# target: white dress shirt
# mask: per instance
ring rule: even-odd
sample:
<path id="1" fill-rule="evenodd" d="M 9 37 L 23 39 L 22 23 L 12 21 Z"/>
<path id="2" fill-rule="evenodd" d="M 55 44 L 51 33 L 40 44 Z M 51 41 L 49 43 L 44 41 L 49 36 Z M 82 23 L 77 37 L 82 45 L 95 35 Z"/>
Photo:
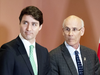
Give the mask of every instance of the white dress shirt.
<path id="1" fill-rule="evenodd" d="M 66 43 L 66 42 L 65 40 L 65 45 L 69 52 L 73 61 L 75 66 L 77 70 L 78 73 L 78 69 L 75 56 L 75 53 L 74 53 L 76 49 L 75 49 L 71 46 Z M 77 50 L 79 53 L 79 57 L 82 65 L 83 65 L 81 56 L 80 49 L 80 44 Z"/>
<path id="2" fill-rule="evenodd" d="M 29 50 L 30 52 L 29 47 L 31 45 L 33 45 L 34 46 L 33 53 L 34 60 L 36 64 L 37 70 L 38 72 L 38 67 L 37 60 L 36 49 L 35 42 L 32 44 L 30 42 L 23 38 L 21 34 L 19 34 L 19 36 L 23 43 L 25 48 L 28 55 L 29 57 Z"/>

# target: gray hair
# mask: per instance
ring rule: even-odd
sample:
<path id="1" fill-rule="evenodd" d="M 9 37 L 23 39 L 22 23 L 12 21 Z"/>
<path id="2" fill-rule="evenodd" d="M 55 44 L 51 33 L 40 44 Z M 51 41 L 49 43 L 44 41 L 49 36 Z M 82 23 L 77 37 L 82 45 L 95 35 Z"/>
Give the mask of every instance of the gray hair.
<path id="1" fill-rule="evenodd" d="M 84 27 L 84 22 L 81 18 L 82 27 Z"/>

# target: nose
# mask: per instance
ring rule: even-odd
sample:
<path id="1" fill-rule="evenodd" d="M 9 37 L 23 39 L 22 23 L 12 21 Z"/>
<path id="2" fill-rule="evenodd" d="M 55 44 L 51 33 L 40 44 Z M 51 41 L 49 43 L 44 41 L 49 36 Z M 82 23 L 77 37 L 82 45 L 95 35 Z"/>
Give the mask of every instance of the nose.
<path id="1" fill-rule="evenodd" d="M 71 29 L 69 32 L 69 35 L 72 35 L 73 33 L 73 31 Z"/>
<path id="2" fill-rule="evenodd" d="M 27 31 L 29 31 L 33 28 L 32 27 L 29 23 L 27 26 Z"/>

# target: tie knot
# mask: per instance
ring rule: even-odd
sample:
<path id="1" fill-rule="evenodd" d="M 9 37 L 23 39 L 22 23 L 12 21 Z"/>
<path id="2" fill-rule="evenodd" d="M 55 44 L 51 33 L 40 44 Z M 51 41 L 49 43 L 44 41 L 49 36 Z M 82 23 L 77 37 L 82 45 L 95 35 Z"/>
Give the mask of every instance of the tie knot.
<path id="1" fill-rule="evenodd" d="M 75 55 L 78 55 L 80 53 L 77 51 L 75 51 Z"/>
<path id="2" fill-rule="evenodd" d="M 30 45 L 30 48 L 34 48 L 34 46 L 32 45 Z"/>

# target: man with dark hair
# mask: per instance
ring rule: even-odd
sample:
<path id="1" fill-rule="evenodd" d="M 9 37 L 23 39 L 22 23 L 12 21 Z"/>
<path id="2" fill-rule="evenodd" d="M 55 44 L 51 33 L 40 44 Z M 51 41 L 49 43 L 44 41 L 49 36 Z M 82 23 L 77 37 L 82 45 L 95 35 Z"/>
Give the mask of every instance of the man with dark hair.
<path id="1" fill-rule="evenodd" d="M 17 38 L 9 42 L 2 45 L 0 51 L 0 75 L 50 75 L 49 71 L 50 71 L 49 55 L 47 49 L 41 46 L 38 43 L 37 44 L 35 39 L 39 31 L 41 30 L 43 22 L 43 15 L 42 13 L 37 7 L 33 6 L 29 6 L 27 7 L 22 10 L 20 15 L 19 18 L 20 24 L 19 22 L 20 28 L 20 33 Z"/>
<path id="2" fill-rule="evenodd" d="M 38 21 L 39 21 L 39 25 L 42 25 L 43 21 L 43 15 L 41 11 L 36 7 L 32 6 L 31 6 L 24 8 L 21 13 L 19 17 L 19 21 L 21 22 L 23 15 L 27 14 L 25 15 L 31 15 L 32 17 Z"/>
<path id="3" fill-rule="evenodd" d="M 63 33 L 63 35 L 65 39 L 64 43 L 62 44 L 61 45 L 50 52 L 51 69 L 51 75 L 100 75 L 100 65 L 96 52 L 93 50 L 84 46 L 80 45 L 80 39 L 82 35 L 83 37 L 85 29 L 84 25 L 84 21 L 80 18 L 74 15 L 72 15 L 68 17 L 63 21 L 62 29 Z"/>

